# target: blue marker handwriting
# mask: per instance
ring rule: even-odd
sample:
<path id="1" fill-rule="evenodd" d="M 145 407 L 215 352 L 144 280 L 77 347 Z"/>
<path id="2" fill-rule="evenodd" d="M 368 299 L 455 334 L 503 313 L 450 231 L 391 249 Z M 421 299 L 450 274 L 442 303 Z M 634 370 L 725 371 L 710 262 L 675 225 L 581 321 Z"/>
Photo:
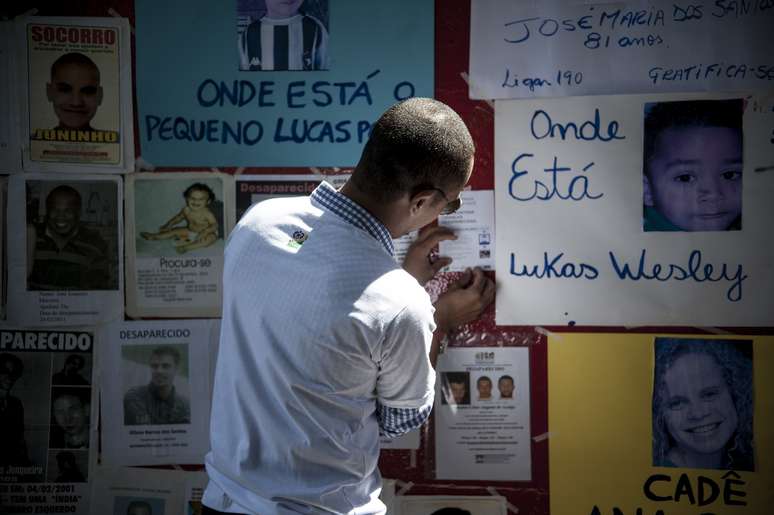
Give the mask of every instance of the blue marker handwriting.
<path id="1" fill-rule="evenodd" d="M 516 254 L 511 252 L 510 257 L 510 274 L 519 277 L 533 277 L 538 279 L 549 278 L 585 279 L 590 280 L 596 279 L 599 275 L 598 269 L 592 265 L 587 263 L 583 263 L 563 262 L 564 254 L 563 252 L 549 256 L 549 252 L 543 252 L 543 263 L 536 265 L 518 264 Z"/>
<path id="2" fill-rule="evenodd" d="M 608 30 L 646 26 L 663 26 L 665 21 L 665 12 L 661 9 L 637 10 L 613 9 L 609 10 L 605 9 L 594 12 L 595 7 L 591 6 L 585 15 L 574 18 L 557 19 L 548 17 L 535 17 L 512 20 L 505 23 L 506 33 L 504 40 L 509 43 L 518 44 L 527 41 L 533 36 L 552 37 L 562 33 L 608 28 Z"/>
<path id="3" fill-rule="evenodd" d="M 765 81 L 774 81 L 774 64 L 753 64 L 749 65 L 741 63 L 696 63 L 677 68 L 655 66 L 647 70 L 648 77 L 653 84 L 657 84 L 665 82 L 679 82 L 702 81 L 710 79 L 727 79 L 738 80 L 753 79 Z"/>
<path id="4" fill-rule="evenodd" d="M 743 266 L 739 263 L 732 272 L 733 265 L 722 263 L 716 266 L 711 263 L 703 264 L 703 256 L 701 250 L 693 250 L 684 264 L 671 263 L 665 264 L 648 262 L 646 249 L 642 249 L 639 259 L 635 266 L 619 259 L 613 252 L 609 252 L 610 261 L 614 271 L 619 279 L 637 281 L 642 280 L 649 281 L 654 280 L 659 282 L 692 280 L 699 283 L 707 281 L 711 282 L 728 281 L 730 285 L 726 293 L 726 298 L 733 303 L 742 300 L 742 282 L 749 277 L 744 273 Z"/>
<path id="5" fill-rule="evenodd" d="M 547 16 L 538 16 L 509 20 L 503 23 L 503 40 L 510 44 L 518 45 L 537 38 L 541 39 L 559 37 L 563 35 L 579 37 L 586 48 L 592 49 L 613 46 L 624 48 L 631 47 L 657 46 L 666 43 L 658 31 L 668 24 L 701 23 L 706 20 L 770 15 L 774 5 L 774 0 L 715 0 L 711 6 L 705 6 L 703 2 L 675 2 L 666 10 L 652 6 L 646 9 L 632 9 L 613 6 L 597 9 L 597 5 L 576 9 L 575 13 L 561 19 Z M 651 30 L 649 34 L 643 34 L 642 30 Z"/>
<path id="6" fill-rule="evenodd" d="M 602 130 L 602 124 L 599 109 L 595 107 L 593 120 L 587 120 L 581 123 L 571 121 L 564 123 L 554 122 L 548 112 L 542 109 L 534 112 L 531 118 L 530 125 L 531 134 L 535 139 L 554 138 L 558 135 L 562 140 L 566 140 L 568 135 L 577 140 L 590 141 L 598 140 L 605 142 L 613 140 L 623 140 L 626 136 L 618 135 L 619 123 L 616 119 L 609 122 L 605 131 Z"/>
<path id="7" fill-rule="evenodd" d="M 213 110 L 236 107 L 240 110 L 237 115 L 230 111 L 227 119 L 219 119 L 215 116 L 202 119 L 157 113 L 145 115 L 143 128 L 146 141 L 181 141 L 254 146 L 262 141 L 297 144 L 312 143 L 343 143 L 354 141 L 361 144 L 370 136 L 372 121 L 346 118 L 346 107 L 374 106 L 375 101 L 372 92 L 370 82 L 381 73 L 377 68 L 362 80 L 337 82 L 300 80 L 287 82 L 268 80 L 255 81 L 243 80 L 228 81 L 205 78 L 195 88 L 195 102 L 202 108 Z M 310 108 L 334 108 L 337 118 L 327 120 L 323 114 L 318 117 L 291 117 L 289 111 Z M 392 87 L 392 98 L 399 101 L 414 96 L 416 87 L 410 81 L 399 81 Z M 265 108 L 271 113 L 256 114 Z"/>
<path id="8" fill-rule="evenodd" d="M 692 250 L 684 262 L 676 263 L 660 263 L 649 260 L 646 249 L 642 249 L 639 257 L 628 262 L 626 258 L 616 255 L 613 251 L 608 252 L 611 268 L 614 276 L 622 281 L 655 281 L 659 282 L 680 281 L 706 282 L 714 283 L 723 281 L 729 283 L 725 295 L 727 300 L 731 302 L 741 301 L 743 296 L 743 282 L 749 277 L 745 273 L 742 264 L 734 265 L 723 263 L 714 264 L 705 262 L 701 250 Z M 543 279 L 575 279 L 596 280 L 600 275 L 600 268 L 591 263 L 573 261 L 565 257 L 565 252 L 544 252 L 540 264 L 519 263 L 516 254 L 512 252 L 510 256 L 510 264 L 509 273 L 516 277 Z"/>
<path id="9" fill-rule="evenodd" d="M 510 197 L 518 201 L 529 201 L 534 200 L 547 201 L 553 199 L 579 201 L 584 199 L 595 200 L 603 197 L 603 193 L 595 194 L 589 191 L 589 178 L 584 174 L 594 166 L 593 162 L 586 165 L 570 180 L 559 180 L 560 173 L 563 176 L 573 170 L 569 167 L 558 165 L 558 158 L 554 156 L 552 165 L 542 170 L 551 175 L 549 186 L 540 180 L 529 177 L 529 171 L 516 168 L 522 160 L 534 157 L 534 154 L 524 153 L 514 159 L 511 166 L 512 176 L 508 184 L 508 192 Z M 531 185 L 529 179 L 533 179 Z"/>
<path id="10" fill-rule="evenodd" d="M 556 75 L 552 74 L 552 78 L 550 79 L 543 77 L 532 77 L 524 76 L 521 78 L 506 67 L 504 79 L 500 87 L 507 88 L 513 88 L 524 87 L 533 92 L 537 89 L 553 85 L 560 86 L 573 86 L 580 85 L 583 81 L 583 74 L 579 71 L 575 72 L 570 70 L 557 70 Z"/>

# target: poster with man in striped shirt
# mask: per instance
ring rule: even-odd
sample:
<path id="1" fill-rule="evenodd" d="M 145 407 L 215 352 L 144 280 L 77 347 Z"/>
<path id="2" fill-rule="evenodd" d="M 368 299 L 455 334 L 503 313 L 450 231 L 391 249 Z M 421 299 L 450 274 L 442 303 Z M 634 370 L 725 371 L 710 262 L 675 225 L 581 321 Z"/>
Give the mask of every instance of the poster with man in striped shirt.
<path id="1" fill-rule="evenodd" d="M 240 71 L 278 71 L 323 70 L 328 69 L 328 0 L 237 0 L 237 19 L 239 63 Z"/>

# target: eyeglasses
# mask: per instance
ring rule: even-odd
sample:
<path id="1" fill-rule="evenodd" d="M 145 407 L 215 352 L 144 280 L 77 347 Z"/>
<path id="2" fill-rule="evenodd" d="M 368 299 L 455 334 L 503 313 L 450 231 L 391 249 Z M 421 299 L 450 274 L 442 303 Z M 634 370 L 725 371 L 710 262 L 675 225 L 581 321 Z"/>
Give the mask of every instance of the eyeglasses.
<path id="1" fill-rule="evenodd" d="M 453 200 L 449 200 L 445 192 L 437 187 L 432 187 L 430 188 L 438 192 L 439 192 L 447 203 L 441 211 L 441 215 L 446 215 L 451 214 L 457 211 L 461 206 L 461 199 L 458 197 Z"/>

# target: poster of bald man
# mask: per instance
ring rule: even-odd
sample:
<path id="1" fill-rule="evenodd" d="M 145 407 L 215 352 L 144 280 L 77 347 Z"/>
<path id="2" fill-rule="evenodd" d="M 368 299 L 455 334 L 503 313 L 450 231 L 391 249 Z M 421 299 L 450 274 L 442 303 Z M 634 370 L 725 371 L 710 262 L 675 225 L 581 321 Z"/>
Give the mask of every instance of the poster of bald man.
<path id="1" fill-rule="evenodd" d="M 133 169 L 133 142 L 130 46 L 128 20 L 120 18 L 105 18 L 29 17 L 19 22 L 17 28 L 20 74 L 26 108 L 20 118 L 25 141 L 23 154 L 25 171 L 79 171 L 119 173 Z"/>
<path id="2" fill-rule="evenodd" d="M 123 313 L 123 253 L 121 196 L 122 184 L 120 177 L 100 175 L 83 176 L 44 174 L 15 174 L 9 180 L 9 219 L 15 222 L 8 227 L 8 320 L 18 325 L 90 325 L 119 318 Z"/>

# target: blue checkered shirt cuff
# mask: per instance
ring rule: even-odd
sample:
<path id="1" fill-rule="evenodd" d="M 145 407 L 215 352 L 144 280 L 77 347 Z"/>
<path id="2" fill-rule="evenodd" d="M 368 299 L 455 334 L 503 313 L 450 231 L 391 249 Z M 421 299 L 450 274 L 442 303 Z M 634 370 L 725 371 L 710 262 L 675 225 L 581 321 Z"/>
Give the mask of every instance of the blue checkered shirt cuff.
<path id="1" fill-rule="evenodd" d="M 390 438 L 394 438 L 419 427 L 426 421 L 432 410 L 432 404 L 418 408 L 397 408 L 387 407 L 377 402 L 377 415 L 380 431 L 380 435 L 385 436 Z"/>

